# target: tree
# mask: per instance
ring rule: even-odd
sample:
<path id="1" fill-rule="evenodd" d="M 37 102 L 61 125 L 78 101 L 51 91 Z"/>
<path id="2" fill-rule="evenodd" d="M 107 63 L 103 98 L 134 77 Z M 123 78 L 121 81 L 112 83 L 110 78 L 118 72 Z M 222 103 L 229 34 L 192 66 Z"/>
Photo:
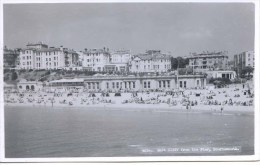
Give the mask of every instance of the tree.
<path id="1" fill-rule="evenodd" d="M 250 66 L 249 66 L 245 67 L 242 71 L 242 74 L 244 77 L 246 74 L 249 79 L 252 72 L 253 74 L 254 68 Z"/>
<path id="2" fill-rule="evenodd" d="M 12 75 L 11 80 L 12 78 L 12 81 L 16 80 L 18 77 L 17 73 L 15 72 L 13 72 Z"/>
<path id="3" fill-rule="evenodd" d="M 185 68 L 189 63 L 189 59 L 180 57 L 174 58 L 173 56 L 171 59 L 171 63 L 172 69 L 176 70 L 178 68 Z"/>
<path id="4" fill-rule="evenodd" d="M 175 70 L 178 68 L 178 62 L 177 58 L 171 57 L 171 68 Z"/>

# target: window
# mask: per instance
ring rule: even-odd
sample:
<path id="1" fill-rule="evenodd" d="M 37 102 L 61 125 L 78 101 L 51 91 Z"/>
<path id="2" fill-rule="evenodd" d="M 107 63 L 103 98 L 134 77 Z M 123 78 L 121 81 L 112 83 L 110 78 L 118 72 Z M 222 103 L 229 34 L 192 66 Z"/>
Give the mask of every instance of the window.
<path id="1" fill-rule="evenodd" d="M 180 81 L 180 88 L 182 88 L 182 81 Z"/>
<path id="2" fill-rule="evenodd" d="M 166 85 L 165 81 L 163 81 L 163 82 L 163 86 L 165 89 Z"/>
<path id="3" fill-rule="evenodd" d="M 95 89 L 95 83 L 92 83 L 93 89 Z"/>
<path id="4" fill-rule="evenodd" d="M 169 89 L 170 87 L 170 82 L 171 81 L 167 80 L 168 86 Z"/>
<path id="5" fill-rule="evenodd" d="M 150 81 L 148 81 L 148 88 L 150 88 Z"/>
<path id="6" fill-rule="evenodd" d="M 135 82 L 133 82 L 133 88 L 135 88 Z"/>
<path id="7" fill-rule="evenodd" d="M 197 86 L 199 86 L 199 80 L 197 80 Z"/>
<path id="8" fill-rule="evenodd" d="M 54 60 L 56 60 L 56 57 L 54 57 Z"/>
<path id="9" fill-rule="evenodd" d="M 97 82 L 97 89 L 99 89 L 99 82 Z"/>
<path id="10" fill-rule="evenodd" d="M 145 81 L 144 84 L 144 88 L 148 87 L 145 85 L 147 85 Z"/>
<path id="11" fill-rule="evenodd" d="M 113 81 L 112 83 L 112 87 L 114 90 L 115 86 L 115 83 Z"/>
<path id="12" fill-rule="evenodd" d="M 91 85 L 92 84 L 88 83 L 88 89 L 91 89 Z"/>
<path id="13" fill-rule="evenodd" d="M 29 56 L 27 56 L 27 61 L 29 58 Z"/>
<path id="14" fill-rule="evenodd" d="M 119 88 L 119 82 L 116 82 L 116 87 Z"/>
<path id="15" fill-rule="evenodd" d="M 107 89 L 109 89 L 109 83 L 108 82 L 106 83 Z"/>
<path id="16" fill-rule="evenodd" d="M 48 58 L 46 58 L 46 61 L 48 61 Z"/>
<path id="17" fill-rule="evenodd" d="M 161 88 L 161 81 L 159 81 L 159 88 Z"/>
<path id="18" fill-rule="evenodd" d="M 184 88 L 186 88 L 186 81 L 184 81 Z"/>

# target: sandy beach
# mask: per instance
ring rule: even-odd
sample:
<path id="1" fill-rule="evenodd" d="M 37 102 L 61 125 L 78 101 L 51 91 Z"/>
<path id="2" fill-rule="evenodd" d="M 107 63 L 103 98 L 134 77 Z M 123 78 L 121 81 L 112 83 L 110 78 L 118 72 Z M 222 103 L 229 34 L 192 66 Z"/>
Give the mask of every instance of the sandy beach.
<path id="1" fill-rule="evenodd" d="M 240 85 L 231 85 L 226 88 L 221 88 L 212 90 L 206 89 L 200 90 L 194 89 L 176 90 L 171 92 L 167 91 L 153 92 L 146 91 L 136 92 L 120 92 L 120 95 L 114 93 L 96 92 L 98 93 L 78 92 L 66 91 L 42 92 L 44 91 L 32 92 L 29 91 L 21 93 L 14 92 L 5 94 L 5 106 L 17 106 L 50 107 L 59 107 L 80 108 L 91 109 L 95 108 L 97 109 L 101 108 L 123 110 L 135 110 L 137 109 L 159 111 L 196 111 L 219 112 L 254 112 L 254 108 L 253 104 L 254 100 L 251 88 L 247 87 L 243 87 Z"/>

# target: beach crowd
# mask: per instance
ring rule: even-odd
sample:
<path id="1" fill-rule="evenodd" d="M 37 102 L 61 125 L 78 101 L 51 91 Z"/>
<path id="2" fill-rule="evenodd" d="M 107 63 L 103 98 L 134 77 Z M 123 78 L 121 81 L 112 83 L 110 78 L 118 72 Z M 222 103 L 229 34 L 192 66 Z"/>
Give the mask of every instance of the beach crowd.
<path id="1" fill-rule="evenodd" d="M 135 107 L 135 105 L 139 107 L 142 105 L 153 105 L 159 107 L 166 107 L 188 109 L 198 109 L 205 106 L 208 109 L 212 109 L 212 107 L 218 107 L 219 110 L 223 111 L 227 107 L 249 107 L 253 107 L 254 101 L 254 93 L 252 85 L 238 84 L 233 84 L 223 88 L 210 89 L 206 88 L 202 89 L 176 89 L 169 91 L 128 91 L 108 92 L 110 91 L 89 92 L 83 89 L 79 90 L 71 89 L 63 89 L 31 91 L 25 91 L 11 90 L 5 91 L 4 99 L 6 105 L 15 105 L 19 106 L 24 105 L 30 105 L 37 106 L 35 105 L 50 106 L 103 106 L 116 105 L 119 107 L 125 105 Z"/>

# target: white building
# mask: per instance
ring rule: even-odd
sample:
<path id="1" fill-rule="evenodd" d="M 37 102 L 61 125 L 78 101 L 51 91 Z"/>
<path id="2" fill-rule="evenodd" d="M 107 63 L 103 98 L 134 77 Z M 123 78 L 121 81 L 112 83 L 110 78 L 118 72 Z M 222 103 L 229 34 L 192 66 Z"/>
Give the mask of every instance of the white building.
<path id="1" fill-rule="evenodd" d="M 20 51 L 20 58 L 19 56 L 20 62 L 20 69 L 62 69 L 65 67 L 73 66 L 77 66 L 78 64 L 78 55 L 76 51 L 70 50 L 61 46 L 60 48 L 56 48 L 52 47 L 48 48 L 48 45 L 44 44 L 40 42 L 36 44 L 28 44 L 26 48 Z"/>
<path id="2" fill-rule="evenodd" d="M 17 89 L 20 91 L 30 90 L 33 91 L 38 91 L 42 89 L 43 87 L 43 83 L 38 81 L 28 81 L 24 79 L 20 80 L 17 84 Z"/>
<path id="3" fill-rule="evenodd" d="M 131 61 L 130 62 L 130 72 L 166 72 L 171 69 L 171 55 L 161 54 L 161 52 L 157 50 L 150 50 L 145 53 L 146 54 L 141 54 L 133 56 Z"/>
<path id="4" fill-rule="evenodd" d="M 186 57 L 189 59 L 189 66 L 193 68 L 196 71 L 202 71 L 202 72 L 210 70 L 223 70 L 227 69 L 228 62 L 228 58 L 226 50 L 221 52 L 204 52 L 199 54 L 195 53 L 193 53 L 190 57 Z"/>
<path id="5" fill-rule="evenodd" d="M 131 57 L 130 51 L 128 50 L 119 50 L 110 52 L 109 49 L 104 48 L 102 49 L 85 49 L 84 53 L 83 51 L 82 65 L 83 69 L 93 71 L 103 72 L 118 71 L 123 72 L 128 70 L 128 64 L 129 60 Z"/>
<path id="6" fill-rule="evenodd" d="M 126 76 L 110 75 L 102 75 L 88 76 L 84 78 L 76 79 L 64 79 L 51 81 L 48 86 L 57 89 L 65 88 L 66 89 L 77 89 L 75 88 L 81 89 L 83 88 L 89 91 L 97 92 L 106 91 L 116 92 L 121 90 L 125 91 L 138 91 L 161 90 L 170 91 L 177 88 L 181 89 L 190 88 L 201 88 L 206 87 L 206 77 L 203 75 L 173 75 L 167 74 L 157 75 L 153 75 L 137 76 L 130 75 Z"/>
<path id="7" fill-rule="evenodd" d="M 83 69 L 91 71 L 97 71 L 102 72 L 100 71 L 105 71 L 105 65 L 109 63 L 110 53 L 109 55 L 109 50 L 105 48 L 101 49 L 85 49 L 85 51 L 83 53 L 83 58 L 82 65 Z"/>
<path id="8" fill-rule="evenodd" d="M 105 67 L 105 71 L 109 72 L 113 71 L 124 72 L 128 71 L 128 64 L 131 58 L 131 55 L 130 50 L 115 50 L 117 51 L 113 51 L 110 53 L 109 64 L 108 63 Z"/>
<path id="9" fill-rule="evenodd" d="M 206 71 L 208 79 L 209 78 L 227 78 L 231 80 L 235 79 L 236 77 L 236 72 L 231 70 L 219 70 L 215 71 Z"/>

